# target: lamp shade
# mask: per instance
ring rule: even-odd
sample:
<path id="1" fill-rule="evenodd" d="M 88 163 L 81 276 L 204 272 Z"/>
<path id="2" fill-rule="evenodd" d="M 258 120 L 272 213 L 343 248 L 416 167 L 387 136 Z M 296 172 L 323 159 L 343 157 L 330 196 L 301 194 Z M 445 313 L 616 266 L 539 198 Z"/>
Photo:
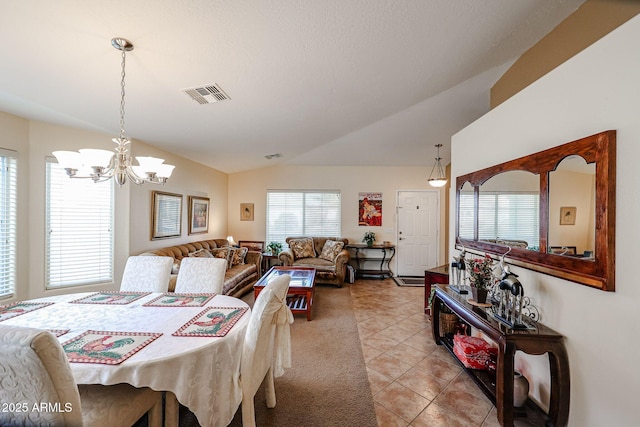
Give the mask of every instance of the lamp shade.
<path id="1" fill-rule="evenodd" d="M 443 187 L 447 182 L 447 180 L 445 179 L 429 179 L 428 181 L 431 186 L 436 187 Z"/>
<path id="2" fill-rule="evenodd" d="M 107 168 L 109 165 L 113 156 L 114 156 L 114 152 L 112 151 L 97 149 L 80 149 L 79 151 L 82 158 L 83 165 L 90 167 L 98 167 Z"/>
<path id="3" fill-rule="evenodd" d="M 52 154 L 55 156 L 59 164 L 62 168 L 67 169 L 79 170 L 82 166 L 82 160 L 81 156 L 79 152 L 71 151 L 54 151 Z"/>
<path id="4" fill-rule="evenodd" d="M 170 178 L 175 167 L 174 165 L 164 164 L 160 164 L 157 172 L 157 176 L 161 178 Z"/>

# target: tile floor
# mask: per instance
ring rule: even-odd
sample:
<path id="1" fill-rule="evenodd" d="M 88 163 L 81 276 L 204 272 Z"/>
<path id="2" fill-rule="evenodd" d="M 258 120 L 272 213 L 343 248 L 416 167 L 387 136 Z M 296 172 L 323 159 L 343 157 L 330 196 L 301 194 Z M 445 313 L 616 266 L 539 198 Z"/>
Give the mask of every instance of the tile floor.
<path id="1" fill-rule="evenodd" d="M 499 426 L 493 404 L 461 369 L 447 350 L 433 342 L 429 317 L 424 314 L 424 287 L 398 287 L 392 279 L 380 280 L 357 280 L 351 287 L 354 311 L 357 319 L 360 337 L 379 426 L 445 427 L 462 426 L 490 427 Z"/>

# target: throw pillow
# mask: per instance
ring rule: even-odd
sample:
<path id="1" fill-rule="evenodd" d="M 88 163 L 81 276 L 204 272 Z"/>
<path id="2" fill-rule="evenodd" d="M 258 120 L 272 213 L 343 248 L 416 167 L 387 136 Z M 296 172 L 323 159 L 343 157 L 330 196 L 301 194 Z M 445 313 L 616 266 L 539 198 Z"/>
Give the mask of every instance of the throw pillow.
<path id="1" fill-rule="evenodd" d="M 228 261 L 229 252 L 229 248 L 223 247 L 225 248 L 215 248 L 210 250 L 210 253 L 214 256 L 212 257 L 224 259 Z"/>
<path id="2" fill-rule="evenodd" d="M 344 245 L 345 244 L 341 241 L 326 240 L 326 241 L 323 247 L 322 252 L 319 257 L 320 258 L 333 262 L 342 250 Z"/>
<path id="3" fill-rule="evenodd" d="M 201 249 L 187 255 L 190 257 L 195 257 L 212 258 L 213 256 L 209 251 L 204 249 Z"/>
<path id="4" fill-rule="evenodd" d="M 229 262 L 229 264 L 231 267 L 242 264 L 245 264 L 245 258 L 248 251 L 248 248 L 244 247 L 245 248 L 236 248 L 230 249 Z"/>
<path id="5" fill-rule="evenodd" d="M 288 243 L 294 255 L 294 259 L 309 258 L 316 256 L 312 238 L 303 238 L 299 239 L 291 239 Z"/>

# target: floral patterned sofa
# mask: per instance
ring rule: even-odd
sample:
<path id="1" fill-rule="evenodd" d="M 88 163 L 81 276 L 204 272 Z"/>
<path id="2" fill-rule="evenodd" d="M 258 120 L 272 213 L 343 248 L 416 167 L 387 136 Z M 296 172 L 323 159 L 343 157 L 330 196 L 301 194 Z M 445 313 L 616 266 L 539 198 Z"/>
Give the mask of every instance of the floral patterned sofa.
<path id="1" fill-rule="evenodd" d="M 316 269 L 316 283 L 331 284 L 341 287 L 344 282 L 346 273 L 346 267 L 350 258 L 349 252 L 345 248 L 348 243 L 348 239 L 337 237 L 306 237 L 287 237 L 286 242 L 290 246 L 279 254 L 279 259 L 283 266 L 289 266 L 312 267 Z"/>
<path id="2" fill-rule="evenodd" d="M 230 248 L 226 239 L 212 239 L 187 243 L 180 245 L 167 247 L 145 252 L 139 255 L 150 256 L 168 256 L 174 258 L 174 262 L 169 285 L 169 291 L 174 291 L 181 260 L 185 257 L 191 256 L 204 257 L 217 257 L 227 259 L 228 264 L 223 287 L 223 294 L 235 297 L 240 297 L 252 290 L 254 285 L 260 277 L 261 273 L 262 254 L 258 252 L 250 252 L 245 248 Z"/>

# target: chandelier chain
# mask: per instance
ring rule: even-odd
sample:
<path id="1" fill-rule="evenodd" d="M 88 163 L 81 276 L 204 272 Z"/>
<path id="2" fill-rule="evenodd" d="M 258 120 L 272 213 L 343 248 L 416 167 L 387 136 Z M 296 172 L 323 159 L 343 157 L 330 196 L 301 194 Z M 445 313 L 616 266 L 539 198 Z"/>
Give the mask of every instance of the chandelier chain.
<path id="1" fill-rule="evenodd" d="M 125 138 L 124 122 L 125 120 L 125 70 L 126 56 L 126 49 L 123 48 L 121 52 L 122 52 L 121 68 L 121 91 L 120 114 L 120 138 L 123 139 Z"/>

